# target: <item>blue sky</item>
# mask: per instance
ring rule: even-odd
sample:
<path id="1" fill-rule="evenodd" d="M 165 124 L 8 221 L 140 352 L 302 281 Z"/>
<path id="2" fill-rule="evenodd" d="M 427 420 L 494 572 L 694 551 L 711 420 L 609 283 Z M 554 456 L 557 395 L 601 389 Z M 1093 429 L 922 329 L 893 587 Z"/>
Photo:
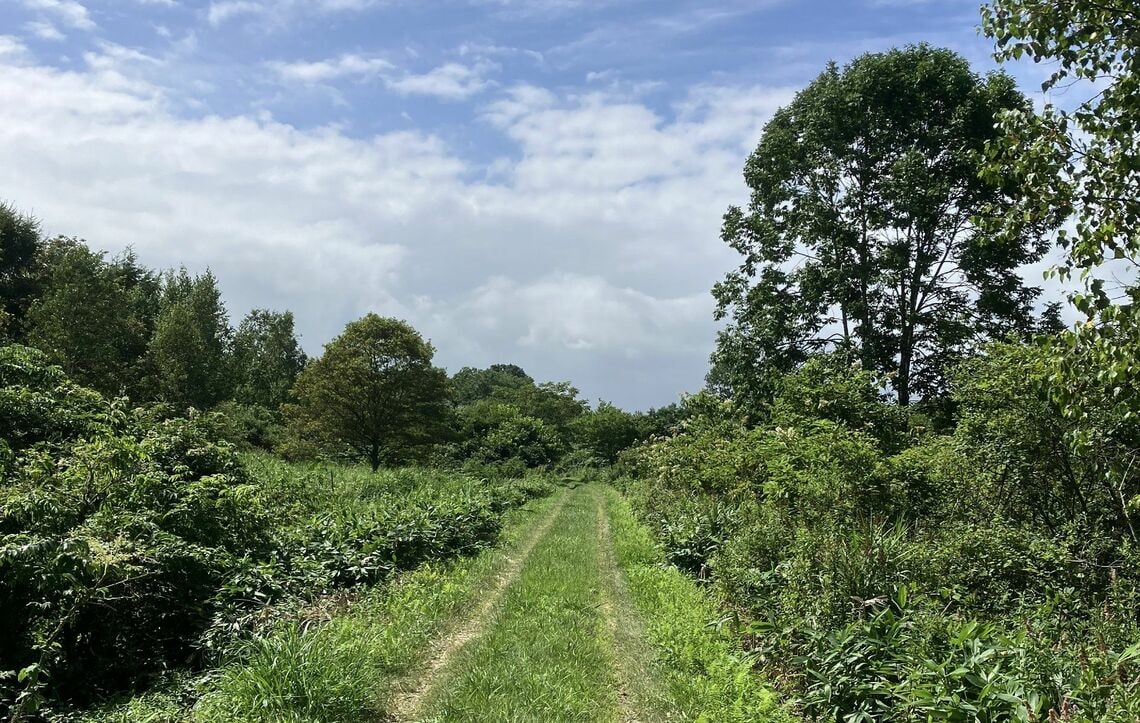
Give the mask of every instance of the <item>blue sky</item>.
<path id="1" fill-rule="evenodd" d="M 708 290 L 735 262 L 717 236 L 723 209 L 747 198 L 739 173 L 768 116 L 833 60 L 922 40 L 956 49 L 981 72 L 991 69 L 990 42 L 978 36 L 976 0 L 770 0 L 699 2 L 627 0 L 219 0 L 0 0 L 0 197 L 40 216 L 49 232 L 75 235 L 110 253 L 132 245 L 146 264 L 215 271 L 235 320 L 252 307 L 287 308 L 295 312 L 305 347 L 314 354 L 350 320 L 370 311 L 406 318 L 432 339 L 444 367 L 517 362 L 539 379 L 570 379 L 588 396 L 637 409 L 663 404 L 700 387 L 716 332 Z M 1028 65 L 1010 69 L 1032 95 L 1042 71 Z"/>

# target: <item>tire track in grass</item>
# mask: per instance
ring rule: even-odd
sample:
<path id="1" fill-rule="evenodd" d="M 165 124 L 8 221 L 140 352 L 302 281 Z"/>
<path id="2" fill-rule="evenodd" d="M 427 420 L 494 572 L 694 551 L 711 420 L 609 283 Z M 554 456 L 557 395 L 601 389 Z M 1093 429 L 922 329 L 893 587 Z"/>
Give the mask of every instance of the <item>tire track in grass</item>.
<path id="1" fill-rule="evenodd" d="M 562 490 L 557 501 L 545 518 L 531 533 L 514 553 L 510 555 L 495 577 L 493 585 L 473 612 L 434 646 L 426 664 L 395 688 L 401 691 L 394 696 L 389 706 L 390 720 L 403 721 L 415 721 L 420 714 L 423 705 L 440 681 L 454 657 L 470 643 L 480 637 L 493 620 L 506 592 L 518 579 L 523 566 L 536 546 L 544 539 L 559 516 L 570 492 Z"/>
<path id="2" fill-rule="evenodd" d="M 599 570 L 602 576 L 603 603 L 602 608 L 613 654 L 620 719 L 624 723 L 641 723 L 652 720 L 674 720 L 673 713 L 665 697 L 654 682 L 654 676 L 648 666 L 654 658 L 654 652 L 646 640 L 643 623 L 631 600 L 624 576 L 617 562 L 607 506 L 603 494 L 595 488 L 593 494 L 596 510 L 599 545 Z"/>

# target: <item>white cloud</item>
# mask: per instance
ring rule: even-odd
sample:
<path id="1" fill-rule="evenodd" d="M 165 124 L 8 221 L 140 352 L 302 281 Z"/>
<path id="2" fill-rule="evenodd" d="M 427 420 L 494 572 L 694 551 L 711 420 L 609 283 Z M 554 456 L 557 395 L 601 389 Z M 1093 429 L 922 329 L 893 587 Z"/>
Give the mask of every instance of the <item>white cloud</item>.
<path id="1" fill-rule="evenodd" d="M 96 26 L 86 7 L 76 0 L 21 0 L 25 7 L 52 15 L 70 27 L 81 30 L 93 30 Z"/>
<path id="2" fill-rule="evenodd" d="M 32 21 L 25 24 L 25 30 L 35 36 L 43 40 L 56 41 L 63 40 L 66 36 L 52 23 L 45 20 L 39 21 Z"/>
<path id="3" fill-rule="evenodd" d="M 433 96 L 445 100 L 462 100 L 474 95 L 491 85 L 484 75 L 498 66 L 485 60 L 480 60 L 471 65 L 447 63 L 421 74 L 399 71 L 394 64 L 383 58 L 353 54 L 345 54 L 338 57 L 315 61 L 274 61 L 266 64 L 281 80 L 314 85 L 345 79 L 362 80 L 380 78 L 388 88 L 400 94 Z"/>
<path id="4" fill-rule="evenodd" d="M 280 25 L 299 14 L 326 13 L 363 10 L 381 4 L 381 0 L 213 0 L 207 9 L 206 16 L 211 25 L 220 26 L 228 21 L 246 16 L 273 20 L 275 24 Z"/>
<path id="5" fill-rule="evenodd" d="M 554 273 L 523 284 L 504 277 L 494 277 L 473 291 L 462 307 L 469 322 L 492 333 L 503 329 L 515 337 L 506 340 L 516 346 L 578 350 L 605 350 L 627 356 L 659 352 L 676 353 L 678 344 L 697 342 L 701 337 L 691 332 L 704 330 L 711 312 L 711 301 L 705 292 L 676 298 L 657 298 L 631 288 L 616 286 L 600 276 Z M 694 350 L 703 352 L 702 340 Z"/>
<path id="6" fill-rule="evenodd" d="M 0 60 L 11 63 L 23 58 L 27 55 L 27 48 L 22 41 L 13 36 L 4 35 L 0 35 Z"/>
<path id="7" fill-rule="evenodd" d="M 701 89 L 667 117 L 643 105 L 600 93 L 573 95 L 531 86 L 515 86 L 485 108 L 484 119 L 516 145 L 518 155 L 481 166 L 463 160 L 437 136 L 420 132 L 392 132 L 357 139 L 331 127 L 303 130 L 260 116 L 180 118 L 175 112 L 180 96 L 156 85 L 165 73 L 162 59 L 107 42 L 87 55 L 84 71 L 62 71 L 29 64 L 19 40 L 0 38 L 0 187 L 19 190 L 11 201 L 42 218 L 49 232 L 81 235 L 98 248 L 134 246 L 145 264 L 214 269 L 233 313 L 258 305 L 293 309 L 308 349 L 314 353 L 349 320 L 371 310 L 408 319 L 434 340 L 447 367 L 516 360 L 539 378 L 572 378 L 589 395 L 636 406 L 668 402 L 674 392 L 698 387 L 714 337 L 708 288 L 734 261 L 715 234 L 726 203 L 741 200 L 740 164 L 764 116 L 785 94 L 765 88 Z M 476 73 L 449 71 L 406 85 L 403 92 L 437 92 L 455 98 L 486 82 Z M 336 62 L 330 68 L 360 68 L 360 62 Z M 494 182 L 480 180 L 492 167 L 498 170 Z M 324 70 L 297 77 L 328 77 Z M 409 77 L 385 70 L 396 81 Z"/>
<path id="8" fill-rule="evenodd" d="M 211 25 L 218 26 L 229 20 L 246 15 L 258 15 L 268 12 L 268 6 L 253 0 L 221 0 L 210 4 L 207 11 L 207 19 Z"/>
<path id="9" fill-rule="evenodd" d="M 377 57 L 368 57 L 355 54 L 346 54 L 337 58 L 317 61 L 273 62 L 267 64 L 284 80 L 311 83 L 320 83 L 346 77 L 368 78 L 376 76 L 385 71 L 392 70 L 395 66 L 388 61 Z"/>
<path id="10" fill-rule="evenodd" d="M 447 63 L 422 74 L 407 74 L 401 77 L 388 79 L 388 86 L 397 92 L 410 95 L 426 95 L 448 100 L 461 100 L 476 94 L 488 86 L 490 82 L 483 76 L 492 66 L 486 63 L 478 63 L 472 66 L 463 65 L 458 63 Z"/>

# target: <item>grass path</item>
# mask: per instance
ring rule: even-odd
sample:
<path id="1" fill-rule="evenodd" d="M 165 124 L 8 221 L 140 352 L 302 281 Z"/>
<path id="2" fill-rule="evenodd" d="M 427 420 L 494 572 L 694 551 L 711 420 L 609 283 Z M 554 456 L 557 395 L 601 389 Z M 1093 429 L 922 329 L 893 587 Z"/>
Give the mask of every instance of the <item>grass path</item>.
<path id="1" fill-rule="evenodd" d="M 728 635 L 708 625 L 718 616 L 715 601 L 675 569 L 664 566 L 645 528 L 636 521 L 622 498 L 614 490 L 596 484 L 565 491 L 513 550 L 503 552 L 506 562 L 494 582 L 482 588 L 469 613 L 426 654 L 417 679 L 388 706 L 395 720 L 411 722 L 545 721 L 642 723 L 689 720 L 748 723 L 788 719 Z"/>
<path id="2" fill-rule="evenodd" d="M 545 538 L 566 500 L 563 492 L 546 516 L 525 538 L 518 549 L 507 553 L 497 572 L 484 588 L 483 597 L 470 615 L 452 628 L 436 642 L 426 663 L 394 686 L 397 692 L 390 705 L 390 711 L 397 720 L 413 720 L 418 716 L 425 698 L 435 687 L 441 674 L 449 665 L 453 657 L 471 641 L 479 636 L 500 603 L 505 591 L 517 581 L 522 567 L 528 560 L 535 546 Z"/>

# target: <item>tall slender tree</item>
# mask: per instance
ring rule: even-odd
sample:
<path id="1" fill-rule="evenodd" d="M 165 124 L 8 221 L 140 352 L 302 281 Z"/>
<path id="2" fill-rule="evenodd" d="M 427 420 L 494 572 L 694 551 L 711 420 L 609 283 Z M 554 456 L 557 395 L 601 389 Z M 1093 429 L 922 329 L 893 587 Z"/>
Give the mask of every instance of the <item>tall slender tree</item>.
<path id="1" fill-rule="evenodd" d="M 768 123 L 758 146 L 745 165 L 744 177 L 752 193 L 747 209 L 731 207 L 724 218 L 723 240 L 743 257 L 741 265 L 714 288 L 719 317 L 731 320 L 719 340 L 711 379 L 756 405 L 771 393 L 765 380 L 802 362 L 811 353 L 829 349 L 845 350 L 866 368 L 890 374 L 899 404 L 906 405 L 917 395 L 937 395 L 946 389 L 946 367 L 986 339 L 1033 329 L 1032 307 L 1040 289 L 1024 286 L 1017 269 L 1040 258 L 1046 247 L 1040 227 L 1026 225 L 1017 236 L 987 234 L 972 218 L 985 206 L 1008 208 L 1023 192 L 1017 185 L 979 177 L 981 152 L 996 133 L 995 118 L 1004 110 L 1029 111 L 1028 102 L 1008 75 L 995 73 L 979 78 L 963 58 L 948 50 L 918 45 L 859 57 L 842 69 L 833 63 Z"/>
<path id="2" fill-rule="evenodd" d="M 149 348 L 149 356 L 154 372 L 158 399 L 178 405 L 208 408 L 230 397 L 233 386 L 230 351 L 233 334 L 215 277 L 209 272 L 192 278 L 185 269 L 167 274 L 164 280 L 159 314 Z"/>
<path id="3" fill-rule="evenodd" d="M 153 274 L 138 267 L 132 255 L 127 255 L 108 261 L 103 253 L 91 251 L 84 242 L 75 239 L 57 238 L 46 243 L 40 255 L 40 294 L 26 313 L 26 341 L 44 350 L 77 381 L 111 395 L 132 394 L 138 391 L 141 360 L 146 350 L 153 324 L 151 320 L 157 281 Z"/>
<path id="4" fill-rule="evenodd" d="M 294 318 L 292 312 L 275 312 L 263 309 L 253 309 L 241 322 L 234 336 L 233 356 L 236 385 L 234 394 L 237 401 L 261 406 L 275 410 L 287 401 L 296 377 L 306 364 L 306 355 L 299 345 L 294 328 Z"/>
<path id="5" fill-rule="evenodd" d="M 41 243 L 40 225 L 38 220 L 17 210 L 14 206 L 0 201 L 0 339 L 16 336 L 20 330 L 24 315 L 33 298 L 36 277 L 35 270 L 38 251 Z"/>

